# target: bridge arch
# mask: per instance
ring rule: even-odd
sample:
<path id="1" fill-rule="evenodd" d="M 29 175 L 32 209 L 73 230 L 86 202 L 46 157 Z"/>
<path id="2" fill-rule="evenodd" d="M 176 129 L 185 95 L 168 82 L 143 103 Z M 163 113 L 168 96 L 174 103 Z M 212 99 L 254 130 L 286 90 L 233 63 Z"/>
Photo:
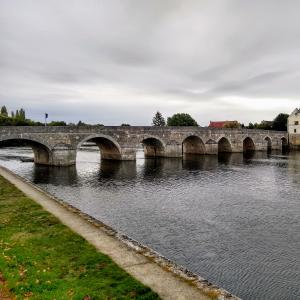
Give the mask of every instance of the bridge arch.
<path id="1" fill-rule="evenodd" d="M 253 141 L 253 139 L 248 136 L 249 137 L 244 138 L 243 143 L 243 152 L 248 152 L 255 151 L 255 145 Z"/>
<path id="2" fill-rule="evenodd" d="M 78 143 L 77 148 L 78 149 L 84 144 L 82 143 L 90 142 L 95 143 L 99 148 L 101 156 L 101 159 L 117 160 L 121 160 L 122 158 L 121 152 L 122 154 L 121 148 L 119 144 L 116 140 L 109 136 L 103 135 L 90 135 L 82 140 Z"/>
<path id="3" fill-rule="evenodd" d="M 27 146 L 32 148 L 34 156 L 34 162 L 37 164 L 42 164 L 49 165 L 50 163 L 51 151 L 49 147 L 43 143 L 39 141 L 33 139 L 16 137 L 11 137 L 9 138 L 5 138 L 0 140 L 0 147 L 14 147 Z"/>
<path id="4" fill-rule="evenodd" d="M 281 147 L 282 151 L 284 151 L 288 150 L 288 141 L 286 137 L 281 137 L 280 141 L 281 139 Z"/>
<path id="5" fill-rule="evenodd" d="M 218 152 L 221 153 L 225 153 L 232 152 L 232 147 L 230 141 L 225 137 L 221 137 L 218 141 Z"/>
<path id="6" fill-rule="evenodd" d="M 206 152 L 206 148 L 204 143 L 202 139 L 198 136 L 194 135 L 190 135 L 183 140 L 182 145 L 182 153 L 185 154 L 205 154 Z"/>
<path id="7" fill-rule="evenodd" d="M 270 137 L 268 136 L 266 136 L 263 141 L 264 145 L 264 147 L 269 153 L 272 149 L 272 141 Z"/>
<path id="8" fill-rule="evenodd" d="M 165 155 L 165 145 L 163 141 L 159 138 L 155 136 L 145 136 L 147 137 L 143 137 L 143 139 L 139 142 L 143 145 L 144 153 L 145 157 L 161 157 Z"/>

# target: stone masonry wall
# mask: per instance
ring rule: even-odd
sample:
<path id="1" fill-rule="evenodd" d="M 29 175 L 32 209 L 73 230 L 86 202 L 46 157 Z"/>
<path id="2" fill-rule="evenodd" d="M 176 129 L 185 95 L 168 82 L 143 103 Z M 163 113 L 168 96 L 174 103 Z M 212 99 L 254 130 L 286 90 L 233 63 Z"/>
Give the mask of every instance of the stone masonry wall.
<path id="1" fill-rule="evenodd" d="M 19 127 L 0 127 L 0 141 L 11 140 L 24 140 L 34 147 L 35 158 L 37 163 L 44 163 L 52 165 L 68 165 L 75 164 L 76 160 L 76 153 L 78 148 L 87 141 L 93 141 L 98 145 L 102 153 L 102 158 L 107 159 L 134 160 L 137 148 L 143 144 L 149 155 L 168 157 L 182 157 L 184 153 L 184 149 L 195 149 L 195 153 L 197 153 L 196 145 L 201 145 L 203 154 L 217 154 L 221 147 L 219 147 L 219 141 L 226 139 L 228 152 L 242 152 L 246 150 L 244 141 L 248 136 L 253 142 L 255 150 L 262 151 L 266 151 L 268 147 L 267 139 L 271 140 L 272 149 L 281 149 L 283 140 L 288 142 L 288 134 L 284 132 L 243 129 L 216 129 L 196 127 L 141 127 L 137 126 L 123 127 L 87 126 L 65 126 L 49 127 L 21 126 Z M 45 149 L 48 151 L 49 157 L 46 162 Z M 186 144 L 193 140 L 193 144 Z"/>

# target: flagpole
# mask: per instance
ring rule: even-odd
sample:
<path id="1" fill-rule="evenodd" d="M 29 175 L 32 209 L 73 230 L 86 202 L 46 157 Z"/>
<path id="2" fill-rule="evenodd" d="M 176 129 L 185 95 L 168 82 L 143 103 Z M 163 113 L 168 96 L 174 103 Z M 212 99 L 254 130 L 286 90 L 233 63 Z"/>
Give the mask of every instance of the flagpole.
<path id="1" fill-rule="evenodd" d="M 44 123 L 46 127 L 47 125 L 47 123 L 48 113 L 45 113 L 45 122 Z"/>

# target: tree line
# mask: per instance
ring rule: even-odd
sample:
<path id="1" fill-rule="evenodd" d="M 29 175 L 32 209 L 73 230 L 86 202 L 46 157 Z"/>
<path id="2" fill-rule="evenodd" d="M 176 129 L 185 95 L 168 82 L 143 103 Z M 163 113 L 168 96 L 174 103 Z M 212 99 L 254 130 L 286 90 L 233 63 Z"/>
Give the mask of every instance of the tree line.
<path id="1" fill-rule="evenodd" d="M 0 112 L 0 126 L 42 126 L 45 124 L 43 123 L 26 118 L 26 114 L 25 109 L 21 108 L 14 111 L 13 111 L 9 114 L 7 109 L 5 105 L 1 107 Z M 66 122 L 62 121 L 52 121 L 47 124 L 49 126 L 67 126 Z M 71 124 L 74 125 L 76 124 Z"/>
<path id="2" fill-rule="evenodd" d="M 7 106 L 2 106 L 0 110 L 0 125 L 5 126 L 18 126 L 35 125 L 33 121 L 26 119 L 26 114 L 24 109 L 22 108 L 15 111 L 11 111 L 10 116 L 6 107 Z"/>
<path id="3" fill-rule="evenodd" d="M 11 111 L 9 116 L 6 106 L 2 106 L 0 110 L 0 126 L 43 126 L 44 123 L 34 121 L 30 119 L 26 118 L 26 114 L 23 108 L 18 109 L 15 111 Z M 259 129 L 270 130 L 287 131 L 287 122 L 288 114 L 280 113 L 275 117 L 273 121 L 263 121 L 259 123 L 250 123 L 246 126 L 237 122 L 231 122 L 225 125 L 225 128 L 238 128 Z M 174 114 L 166 120 L 161 113 L 157 111 L 154 116 L 152 120 L 152 126 L 199 126 L 195 119 L 190 116 L 192 115 L 185 113 L 178 113 Z M 49 126 L 90 126 L 92 125 L 79 121 L 77 124 L 73 123 L 68 123 L 68 124 L 64 121 L 52 121 L 47 124 Z M 130 124 L 124 123 L 120 126 L 130 126 Z M 103 126 L 103 124 L 98 124 L 95 126 Z"/>
<path id="4" fill-rule="evenodd" d="M 287 120 L 289 116 L 288 114 L 280 113 L 275 117 L 273 121 L 262 121 L 259 123 L 251 123 L 247 126 L 238 122 L 232 122 L 225 124 L 224 128 L 238 128 L 259 129 L 268 130 L 287 131 Z M 198 126 L 197 122 L 190 115 L 186 113 L 177 113 L 172 116 L 167 118 L 167 123 L 165 119 L 159 111 L 157 111 L 152 120 L 152 125 L 155 126 Z"/>

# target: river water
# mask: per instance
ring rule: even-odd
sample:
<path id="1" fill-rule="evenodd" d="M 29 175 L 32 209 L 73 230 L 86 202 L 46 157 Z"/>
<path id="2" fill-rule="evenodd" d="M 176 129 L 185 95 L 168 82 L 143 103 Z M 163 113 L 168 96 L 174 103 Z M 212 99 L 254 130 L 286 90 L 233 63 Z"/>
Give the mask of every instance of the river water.
<path id="1" fill-rule="evenodd" d="M 244 299 L 300 299 L 300 152 L 287 154 L 275 153 L 270 154 L 257 152 L 254 156 L 246 157 L 241 154 L 190 157 L 186 160 L 176 159 L 144 159 L 141 151 L 136 162 L 100 162 L 98 149 L 91 148 L 79 150 L 76 167 L 61 168 L 37 166 L 30 162 L 21 162 L 20 157 L 32 157 L 32 149 L 20 148 L 10 148 L 0 149 L 0 163 L 54 195 L 65 200 L 76 207 L 131 237 L 145 244 L 170 259 Z"/>

